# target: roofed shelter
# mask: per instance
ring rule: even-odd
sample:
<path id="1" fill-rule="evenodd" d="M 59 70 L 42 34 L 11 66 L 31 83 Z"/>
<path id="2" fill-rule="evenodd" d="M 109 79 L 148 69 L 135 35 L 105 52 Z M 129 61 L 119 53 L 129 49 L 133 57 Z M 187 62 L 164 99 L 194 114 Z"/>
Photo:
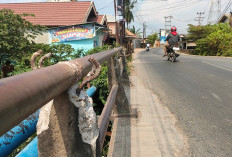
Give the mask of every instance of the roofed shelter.
<path id="1" fill-rule="evenodd" d="M 103 29 L 105 29 L 106 19 L 105 15 L 98 15 L 94 3 L 91 1 L 81 1 L 79 2 L 73 1 L 69 2 L 48 2 L 26 3 L 18 3 L 0 4 L 0 9 L 4 9 L 4 8 L 13 10 L 17 14 L 27 13 L 28 14 L 34 14 L 36 17 L 30 16 L 24 18 L 34 24 L 42 25 L 48 27 L 48 30 L 41 35 L 38 36 L 34 41 L 38 43 L 44 43 L 48 44 L 55 43 L 63 43 L 72 45 L 73 48 L 78 49 L 83 49 L 87 50 L 92 48 L 96 46 L 101 46 L 103 41 L 104 37 Z M 62 34 L 56 34 L 57 31 L 61 32 L 63 29 Z M 57 37 L 54 40 L 54 35 Z M 61 40 L 56 40 L 59 38 Z"/>

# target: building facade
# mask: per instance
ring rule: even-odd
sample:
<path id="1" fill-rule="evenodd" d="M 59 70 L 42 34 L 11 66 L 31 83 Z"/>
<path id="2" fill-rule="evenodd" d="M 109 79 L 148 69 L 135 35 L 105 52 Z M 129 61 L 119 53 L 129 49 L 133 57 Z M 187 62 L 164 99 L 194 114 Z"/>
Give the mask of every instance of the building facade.
<path id="1" fill-rule="evenodd" d="M 51 0 L 49 1 L 55 3 L 42 2 L 44 3 L 30 3 L 0 4 L 0 9 L 6 8 L 12 10 L 18 14 L 26 13 L 35 15 L 35 17 L 26 17 L 25 19 L 29 21 L 34 24 L 42 25 L 47 27 L 47 29 L 42 35 L 38 35 L 36 39 L 32 39 L 37 43 L 52 44 L 69 44 L 75 49 L 82 49 L 86 51 L 93 48 L 98 46 L 102 46 L 105 38 L 106 22 L 106 15 L 98 15 L 94 3 L 91 1 L 82 1 L 78 2 L 74 1 L 70 2 L 71 0 L 63 2 L 56 2 L 56 0 Z"/>
<path id="2" fill-rule="evenodd" d="M 57 28 L 53 29 L 50 29 L 48 35 L 50 45 L 51 44 L 57 44 L 62 43 L 69 44 L 75 49 L 82 49 L 85 51 L 86 51 L 95 47 L 102 46 L 103 42 L 104 34 L 102 30 L 103 29 L 104 30 L 105 28 L 100 25 L 96 23 L 91 23 L 89 24 L 77 25 L 62 27 Z"/>

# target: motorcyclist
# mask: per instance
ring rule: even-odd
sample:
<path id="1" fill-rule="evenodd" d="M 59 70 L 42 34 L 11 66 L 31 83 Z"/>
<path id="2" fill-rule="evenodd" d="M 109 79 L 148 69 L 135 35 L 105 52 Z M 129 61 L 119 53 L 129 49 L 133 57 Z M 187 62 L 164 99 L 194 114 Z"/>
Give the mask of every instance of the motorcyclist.
<path id="1" fill-rule="evenodd" d="M 167 56 L 167 49 L 175 44 L 176 44 L 180 41 L 180 37 L 178 33 L 176 32 L 177 30 L 178 29 L 174 26 L 172 26 L 171 29 L 171 31 L 166 38 L 166 44 L 164 46 L 164 53 L 163 57 L 166 56 Z"/>
<path id="2" fill-rule="evenodd" d="M 148 48 L 150 48 L 150 44 L 148 42 L 146 46 Z"/>

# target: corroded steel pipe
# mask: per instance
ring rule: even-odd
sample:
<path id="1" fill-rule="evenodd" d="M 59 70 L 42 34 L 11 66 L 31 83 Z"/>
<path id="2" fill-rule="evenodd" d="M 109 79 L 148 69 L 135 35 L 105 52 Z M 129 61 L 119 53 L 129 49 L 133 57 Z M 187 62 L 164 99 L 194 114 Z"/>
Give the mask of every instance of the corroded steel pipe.
<path id="1" fill-rule="evenodd" d="M 87 61 L 91 56 L 101 64 L 106 61 L 113 56 L 118 52 L 122 50 L 121 46 L 120 48 L 116 48 L 80 58 L 65 62 L 58 63 L 58 64 L 24 73 L 0 80 L 0 125 L 1 127 L 0 132 L 0 136 L 2 135 L 15 126 L 27 117 L 47 103 L 51 100 L 56 96 L 60 94 L 66 90 L 88 73 L 91 69 L 91 63 Z"/>
<path id="2" fill-rule="evenodd" d="M 115 103 L 116 96 L 118 91 L 118 85 L 114 85 L 111 90 L 109 95 L 107 99 L 107 101 L 104 107 L 98 122 L 99 132 L 100 149 L 101 151 L 103 146 L 107 130 L 109 121 L 110 121 L 111 114 L 112 112 L 113 106 Z"/>

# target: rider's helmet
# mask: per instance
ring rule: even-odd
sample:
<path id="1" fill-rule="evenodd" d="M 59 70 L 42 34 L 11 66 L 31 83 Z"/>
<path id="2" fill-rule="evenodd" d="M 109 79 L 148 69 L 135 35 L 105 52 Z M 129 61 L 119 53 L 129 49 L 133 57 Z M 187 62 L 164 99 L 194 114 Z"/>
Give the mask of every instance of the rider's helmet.
<path id="1" fill-rule="evenodd" d="M 171 32 L 176 31 L 178 29 L 174 26 L 171 27 Z"/>

